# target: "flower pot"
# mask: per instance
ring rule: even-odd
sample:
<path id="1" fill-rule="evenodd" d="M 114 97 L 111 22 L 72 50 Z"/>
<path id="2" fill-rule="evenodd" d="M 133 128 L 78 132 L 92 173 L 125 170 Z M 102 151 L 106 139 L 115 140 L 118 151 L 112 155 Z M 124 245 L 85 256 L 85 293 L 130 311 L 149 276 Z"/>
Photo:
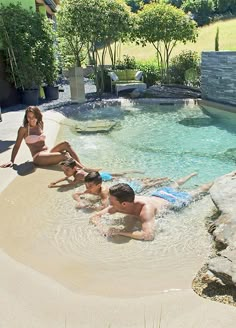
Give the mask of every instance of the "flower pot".
<path id="1" fill-rule="evenodd" d="M 38 105 L 39 101 L 39 89 L 25 89 L 21 94 L 21 101 L 23 104 L 30 105 Z"/>
<path id="2" fill-rule="evenodd" d="M 48 86 L 50 85 L 46 86 L 45 85 L 44 90 L 45 96 L 47 100 L 57 100 L 59 97 L 59 87 L 57 86 Z"/>

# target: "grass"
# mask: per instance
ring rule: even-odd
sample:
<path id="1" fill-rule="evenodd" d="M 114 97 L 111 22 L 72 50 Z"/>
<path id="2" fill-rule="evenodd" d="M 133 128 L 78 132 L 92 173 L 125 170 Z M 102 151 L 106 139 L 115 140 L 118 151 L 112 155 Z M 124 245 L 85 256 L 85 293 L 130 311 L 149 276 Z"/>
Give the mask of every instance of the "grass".
<path id="1" fill-rule="evenodd" d="M 236 50 L 236 44 L 235 40 L 236 30 L 236 18 L 232 19 L 222 20 L 201 28 L 199 28 L 198 38 L 196 43 L 191 43 L 189 42 L 185 44 L 179 44 L 174 48 L 172 56 L 179 54 L 183 50 L 190 50 L 197 51 L 199 54 L 203 51 L 215 51 L 215 37 L 218 26 L 219 28 L 219 50 Z M 121 45 L 120 58 L 123 59 L 123 55 L 135 56 L 136 60 L 140 60 L 155 59 L 155 48 L 151 45 L 147 45 L 146 47 L 138 46 L 133 43 L 126 43 Z M 111 63 L 110 62 L 107 56 L 107 64 Z"/>

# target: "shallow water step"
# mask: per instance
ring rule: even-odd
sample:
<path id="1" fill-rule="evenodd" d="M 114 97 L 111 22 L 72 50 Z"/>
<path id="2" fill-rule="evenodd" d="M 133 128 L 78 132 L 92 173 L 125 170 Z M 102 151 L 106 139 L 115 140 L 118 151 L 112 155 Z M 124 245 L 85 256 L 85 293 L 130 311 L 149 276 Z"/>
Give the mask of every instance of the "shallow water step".
<path id="1" fill-rule="evenodd" d="M 103 132 L 107 132 L 111 130 L 111 129 L 118 123 L 114 121 L 102 120 L 94 120 L 96 121 L 91 121 L 81 122 L 77 124 L 75 128 L 77 132 L 84 133 L 92 133 Z"/>

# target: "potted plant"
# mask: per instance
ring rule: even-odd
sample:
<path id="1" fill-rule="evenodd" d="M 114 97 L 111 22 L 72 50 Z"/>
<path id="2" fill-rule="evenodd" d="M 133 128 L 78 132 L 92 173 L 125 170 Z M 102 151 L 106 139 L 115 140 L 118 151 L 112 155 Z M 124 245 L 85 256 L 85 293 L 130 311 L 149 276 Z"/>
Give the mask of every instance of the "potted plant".
<path id="1" fill-rule="evenodd" d="M 43 87 L 45 95 L 45 98 L 48 100 L 55 100 L 59 98 L 59 87 L 56 82 L 58 77 L 58 74 L 56 69 L 55 71 L 53 67 L 49 67 L 45 76 L 45 81 L 46 85 Z"/>
<path id="2" fill-rule="evenodd" d="M 44 87 L 45 98 L 48 100 L 55 100 L 59 98 L 59 87 L 57 83 L 58 77 L 58 61 L 56 57 L 56 50 L 55 46 L 51 40 L 44 49 L 45 53 L 43 57 L 44 59 L 44 66 L 43 70 L 45 86 Z"/>
<path id="3" fill-rule="evenodd" d="M 22 96 L 22 102 L 28 105 L 37 105 L 39 98 L 39 88 L 44 79 L 45 71 L 45 64 L 49 58 L 45 56 L 51 40 L 48 30 L 48 24 L 45 17 L 31 10 L 24 10 L 20 4 L 11 4 L 7 6 L 0 5 L 0 33 L 7 64 L 8 80 L 14 84 L 17 89 L 21 90 Z"/>

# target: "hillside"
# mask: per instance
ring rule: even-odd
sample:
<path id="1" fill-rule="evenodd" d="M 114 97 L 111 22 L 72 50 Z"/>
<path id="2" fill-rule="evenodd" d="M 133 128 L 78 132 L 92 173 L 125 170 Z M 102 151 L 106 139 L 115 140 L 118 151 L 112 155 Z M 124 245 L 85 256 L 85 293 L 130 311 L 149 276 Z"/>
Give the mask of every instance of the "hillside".
<path id="1" fill-rule="evenodd" d="M 235 39 L 236 31 L 236 18 L 223 21 L 219 21 L 204 27 L 199 28 L 198 38 L 196 43 L 188 43 L 185 45 L 179 43 L 173 51 L 173 56 L 179 53 L 183 50 L 192 50 L 196 51 L 200 53 L 205 50 L 210 50 L 214 51 L 215 43 L 215 38 L 217 27 L 219 27 L 219 46 L 220 50 L 236 50 L 236 43 Z M 134 44 L 121 44 L 120 58 L 122 59 L 124 54 L 125 55 L 133 56 L 137 59 L 151 59 L 155 57 L 155 48 L 151 45 L 144 47 L 138 46 Z"/>

